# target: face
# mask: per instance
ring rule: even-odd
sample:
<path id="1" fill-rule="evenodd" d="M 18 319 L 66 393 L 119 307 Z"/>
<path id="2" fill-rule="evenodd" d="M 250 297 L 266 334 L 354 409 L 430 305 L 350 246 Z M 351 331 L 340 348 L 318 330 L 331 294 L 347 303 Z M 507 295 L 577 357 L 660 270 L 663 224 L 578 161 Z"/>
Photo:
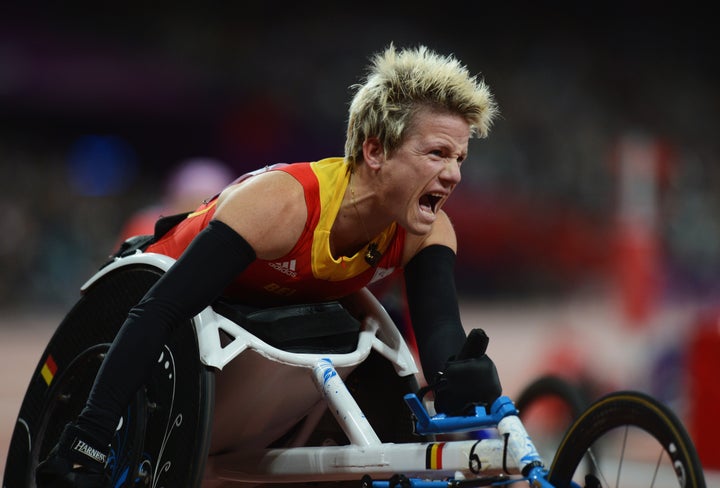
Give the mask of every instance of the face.
<path id="1" fill-rule="evenodd" d="M 388 198 L 387 206 L 397 210 L 396 221 L 409 232 L 419 235 L 429 233 L 439 211 L 461 179 L 460 168 L 462 163 L 467 156 L 469 139 L 471 134 L 469 125 L 461 116 L 435 112 L 428 109 L 418 112 L 401 146 L 381 164 L 386 194 Z"/>

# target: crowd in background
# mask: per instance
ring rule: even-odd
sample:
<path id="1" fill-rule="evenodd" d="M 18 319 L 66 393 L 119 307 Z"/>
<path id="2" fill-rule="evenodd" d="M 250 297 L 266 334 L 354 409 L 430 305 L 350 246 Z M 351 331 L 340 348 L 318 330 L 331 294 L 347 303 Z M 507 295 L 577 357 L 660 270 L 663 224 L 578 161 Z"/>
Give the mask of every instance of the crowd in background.
<path id="1" fill-rule="evenodd" d="M 309 160 L 341 154 L 349 87 L 360 78 L 367 57 L 392 41 L 399 45 L 425 43 L 441 51 L 453 52 L 488 81 L 502 112 L 488 140 L 472 141 L 469 162 L 463 166 L 463 183 L 447 206 L 460 233 L 459 292 L 478 299 L 503 297 L 522 299 L 613 286 L 628 208 L 631 228 L 637 223 L 653 249 L 648 252 L 661 273 L 654 278 L 662 296 L 714 301 L 720 288 L 720 111 L 718 45 L 701 16 L 614 15 L 506 15 L 494 17 L 475 7 L 438 30 L 434 16 L 398 10 L 378 14 L 340 11 L 321 17 L 302 10 L 252 18 L 242 9 L 167 12 L 156 18 L 139 10 L 125 15 L 93 14 L 69 7 L 35 13 L 17 6 L 0 23 L 0 308 L 66 307 L 77 299 L 79 286 L 106 261 L 130 215 L 159 201 L 174 168 L 188 158 L 205 157 L 223 161 L 234 175 L 270 163 Z M 648 161 L 645 173 L 632 177 L 633 160 Z"/>

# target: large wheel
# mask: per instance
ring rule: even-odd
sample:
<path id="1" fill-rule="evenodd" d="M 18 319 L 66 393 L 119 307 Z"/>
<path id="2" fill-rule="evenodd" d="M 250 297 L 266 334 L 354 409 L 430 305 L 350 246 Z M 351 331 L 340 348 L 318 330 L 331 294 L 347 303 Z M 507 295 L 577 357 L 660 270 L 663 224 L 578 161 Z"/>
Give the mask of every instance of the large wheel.
<path id="1" fill-rule="evenodd" d="M 571 426 L 559 447 L 549 473 L 549 478 L 554 487 L 563 488 L 570 486 L 571 480 L 587 488 L 635 486 L 699 488 L 705 488 L 705 480 L 697 453 L 684 427 L 672 411 L 662 403 L 643 393 L 626 391 L 609 394 L 592 404 Z M 586 452 L 594 459 L 594 472 L 588 473 L 581 460 Z"/>
<path id="2" fill-rule="evenodd" d="M 161 270 L 147 265 L 135 264 L 115 269 L 94 283 L 84 294 L 63 320 L 48 344 L 34 372 L 22 403 L 9 447 L 3 485 L 7 488 L 35 487 L 34 471 L 39 461 L 45 458 L 57 440 L 65 424 L 75 418 L 81 410 L 107 350 L 129 311 L 162 274 Z M 179 327 L 178 332 L 164 348 L 148 382 L 137 394 L 117 428 L 107 466 L 115 487 L 154 486 L 199 487 L 208 450 L 214 383 L 214 374 L 200 363 L 193 324 L 189 322 Z"/>

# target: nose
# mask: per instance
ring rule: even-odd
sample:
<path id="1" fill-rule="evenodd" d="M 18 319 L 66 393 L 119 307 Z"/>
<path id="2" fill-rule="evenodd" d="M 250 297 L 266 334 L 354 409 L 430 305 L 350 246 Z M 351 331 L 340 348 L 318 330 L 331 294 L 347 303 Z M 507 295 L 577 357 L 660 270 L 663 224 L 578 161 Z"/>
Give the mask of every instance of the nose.
<path id="1" fill-rule="evenodd" d="M 457 185 L 461 180 L 460 162 L 456 159 L 449 159 L 447 163 L 444 167 L 440 175 L 441 180 L 453 185 Z"/>

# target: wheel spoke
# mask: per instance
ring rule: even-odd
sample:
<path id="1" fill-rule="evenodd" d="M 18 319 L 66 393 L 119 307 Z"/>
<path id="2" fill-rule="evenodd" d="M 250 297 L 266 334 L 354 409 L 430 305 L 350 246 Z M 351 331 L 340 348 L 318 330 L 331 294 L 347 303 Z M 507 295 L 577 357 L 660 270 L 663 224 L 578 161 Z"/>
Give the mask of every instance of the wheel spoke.
<path id="1" fill-rule="evenodd" d="M 655 469 L 650 487 L 652 488 L 655 486 L 655 482 L 659 473 L 663 457 L 664 457 L 664 450 L 660 449 L 657 462 L 655 468 Z"/>
<path id="2" fill-rule="evenodd" d="M 629 430 L 629 426 L 626 426 L 623 433 L 623 440 L 622 440 L 616 477 L 616 481 L 615 486 L 616 488 L 620 486 L 620 478 L 622 470 L 622 467 L 625 456 L 625 451 L 627 446 L 627 442 Z"/>

